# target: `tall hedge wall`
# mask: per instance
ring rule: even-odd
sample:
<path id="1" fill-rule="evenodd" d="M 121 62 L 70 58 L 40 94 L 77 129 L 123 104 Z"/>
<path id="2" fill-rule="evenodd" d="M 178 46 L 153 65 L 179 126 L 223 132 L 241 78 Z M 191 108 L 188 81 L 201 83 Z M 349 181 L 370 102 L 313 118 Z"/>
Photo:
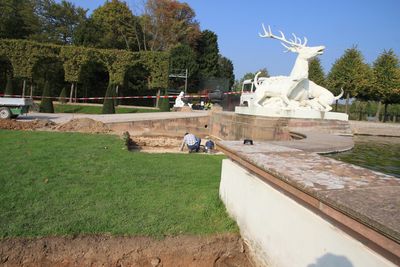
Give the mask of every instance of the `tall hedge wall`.
<path id="1" fill-rule="evenodd" d="M 112 84 L 123 84 L 125 74 L 129 67 L 139 63 L 149 70 L 150 76 L 148 79 L 150 88 L 166 88 L 168 84 L 168 80 L 169 54 L 165 52 L 131 52 L 123 50 L 100 49 L 72 46 L 64 46 L 40 43 L 24 40 L 20 40 L 0 39 L 0 57 L 5 57 L 9 59 L 13 67 L 14 76 L 31 79 L 32 77 L 32 71 L 35 65 L 40 60 L 44 58 L 57 58 L 63 62 L 65 76 L 65 80 L 71 82 L 78 82 L 82 66 L 91 61 L 97 62 L 102 64 L 108 69 L 110 80 Z"/>

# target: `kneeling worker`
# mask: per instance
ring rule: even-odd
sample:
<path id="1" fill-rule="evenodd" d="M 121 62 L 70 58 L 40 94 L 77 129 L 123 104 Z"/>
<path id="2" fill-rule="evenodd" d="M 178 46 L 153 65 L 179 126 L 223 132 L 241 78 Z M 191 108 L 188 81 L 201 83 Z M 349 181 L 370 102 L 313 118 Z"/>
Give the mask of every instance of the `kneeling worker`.
<path id="1" fill-rule="evenodd" d="M 183 149 L 185 145 L 186 144 L 189 150 L 189 153 L 194 152 L 198 152 L 200 147 L 201 139 L 192 134 L 188 133 L 185 133 L 182 144 L 181 143 L 180 151 L 183 151 Z"/>

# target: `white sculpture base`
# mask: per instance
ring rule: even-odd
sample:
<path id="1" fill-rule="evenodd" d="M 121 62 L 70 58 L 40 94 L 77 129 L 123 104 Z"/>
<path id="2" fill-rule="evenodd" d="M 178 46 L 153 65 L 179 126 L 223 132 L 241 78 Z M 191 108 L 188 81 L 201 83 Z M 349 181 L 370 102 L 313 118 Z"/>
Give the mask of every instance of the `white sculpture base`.
<path id="1" fill-rule="evenodd" d="M 271 108 L 252 106 L 253 107 L 236 106 L 235 109 L 235 113 L 239 114 L 259 116 L 272 117 L 298 118 L 305 119 L 314 119 L 335 120 L 348 121 L 348 115 L 343 113 L 333 112 L 325 112 L 314 110 L 286 110 L 278 108 Z"/>

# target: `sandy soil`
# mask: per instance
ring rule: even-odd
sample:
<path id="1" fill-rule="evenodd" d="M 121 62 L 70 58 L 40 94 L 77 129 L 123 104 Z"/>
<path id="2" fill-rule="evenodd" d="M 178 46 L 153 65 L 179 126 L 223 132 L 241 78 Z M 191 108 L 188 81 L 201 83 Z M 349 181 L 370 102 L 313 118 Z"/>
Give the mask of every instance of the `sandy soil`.
<path id="1" fill-rule="evenodd" d="M 0 129 L 17 130 L 50 130 L 68 132 L 73 132 L 96 133 L 107 133 L 111 132 L 107 125 L 99 121 L 87 118 L 81 118 L 77 119 L 73 119 L 65 123 L 59 125 L 49 120 L 42 120 L 25 121 L 13 120 L 0 120 Z"/>
<path id="2" fill-rule="evenodd" d="M 55 127 L 55 123 L 49 120 L 36 120 L 23 122 L 14 120 L 6 120 L 0 119 L 0 129 L 15 130 L 30 130 L 43 129 Z"/>
<path id="3" fill-rule="evenodd" d="M 80 118 L 78 119 L 73 119 L 56 127 L 55 126 L 55 130 L 61 131 L 72 132 L 96 133 L 107 133 L 111 132 L 107 125 L 102 122 L 87 118 Z"/>
<path id="4" fill-rule="evenodd" d="M 187 236 L 168 237 L 162 240 L 158 240 L 144 237 L 121 237 L 103 236 L 51 237 L 33 239 L 17 238 L 0 240 L 0 266 L 7 266 L 132 266 L 156 267 L 179 266 L 253 266 L 248 257 L 245 245 L 239 235 L 233 234 L 224 234 L 205 237 Z"/>

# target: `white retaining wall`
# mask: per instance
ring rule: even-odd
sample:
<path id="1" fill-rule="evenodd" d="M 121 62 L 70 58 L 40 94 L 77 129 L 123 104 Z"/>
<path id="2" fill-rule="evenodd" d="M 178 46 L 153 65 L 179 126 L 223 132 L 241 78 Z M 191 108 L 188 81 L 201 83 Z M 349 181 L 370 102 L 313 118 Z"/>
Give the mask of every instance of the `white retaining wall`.
<path id="1" fill-rule="evenodd" d="M 272 187 L 244 168 L 229 159 L 223 160 L 220 190 L 220 196 L 226 207 L 228 212 L 236 221 L 244 238 L 261 266 L 276 267 L 294 267 L 298 266 L 307 267 L 363 267 L 396 266 L 332 224 L 286 195 Z"/>

